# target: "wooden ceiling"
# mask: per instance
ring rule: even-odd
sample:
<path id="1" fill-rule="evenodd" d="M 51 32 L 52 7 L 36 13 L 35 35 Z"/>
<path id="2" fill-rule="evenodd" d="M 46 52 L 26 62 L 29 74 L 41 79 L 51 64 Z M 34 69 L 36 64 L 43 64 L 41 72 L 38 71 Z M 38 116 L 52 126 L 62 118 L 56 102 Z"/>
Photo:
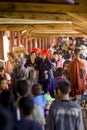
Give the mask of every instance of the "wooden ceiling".
<path id="1" fill-rule="evenodd" d="M 87 36 L 87 0 L 14 0 L 11 2 L 12 0 L 0 0 L 0 30 L 4 31 L 11 30 L 20 31 L 22 36 L 29 37 L 27 38 L 34 37 L 45 37 L 50 35 L 53 36 L 71 36 L 80 37 Z"/>

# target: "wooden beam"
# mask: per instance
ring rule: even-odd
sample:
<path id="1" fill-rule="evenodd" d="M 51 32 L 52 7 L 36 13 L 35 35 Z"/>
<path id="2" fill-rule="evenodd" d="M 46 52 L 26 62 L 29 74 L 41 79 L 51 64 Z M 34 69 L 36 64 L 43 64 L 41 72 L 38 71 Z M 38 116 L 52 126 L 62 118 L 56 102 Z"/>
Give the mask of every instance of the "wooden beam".
<path id="1" fill-rule="evenodd" d="M 76 3 L 84 5 L 87 4 L 87 0 L 75 0 L 76 2 Z"/>
<path id="2" fill-rule="evenodd" d="M 83 5 L 66 5 L 52 4 L 48 4 L 38 3 L 40 4 L 36 3 L 31 3 L 27 2 L 29 3 L 21 2 L 0 2 L 0 11 L 15 12 L 22 12 L 26 13 L 24 12 L 40 13 L 57 13 L 55 14 L 62 12 L 60 13 L 69 12 L 78 12 L 76 13 L 80 12 L 78 13 L 87 12 L 87 4 Z"/>
<path id="3" fill-rule="evenodd" d="M 46 3 L 44 4 L 48 3 L 55 4 L 53 3 L 60 4 L 74 4 L 74 1 L 76 0 L 69 0 L 71 1 L 67 0 L 32 0 L 34 1 L 30 0 L 13 0 L 16 2 L 23 2 L 36 3 Z M 4 1 L 7 2 L 5 1 L 12 2 L 12 0 L 2 0 L 0 1 Z"/>
<path id="4" fill-rule="evenodd" d="M 8 30 L 13 31 L 20 31 L 25 29 L 25 25 L 2 25 L 4 24 L 0 25 L 0 31 L 10 31 Z"/>
<path id="5" fill-rule="evenodd" d="M 67 17 L 69 16 L 65 13 L 61 13 L 61 12 L 56 14 L 50 13 L 37 13 L 33 12 L 35 13 L 31 12 L 11 12 L 13 11 L 9 12 L 5 11 L 0 11 L 0 18 L 5 18 L 16 19 L 20 19 L 20 23 L 21 21 L 21 20 L 26 19 L 30 20 L 29 19 L 33 20 L 31 19 L 36 20 L 65 20 L 63 21 L 67 20 L 67 21 L 71 20 L 72 22 L 72 17 Z"/>
<path id="6" fill-rule="evenodd" d="M 76 26 L 72 24 L 44 24 L 46 25 L 42 24 L 44 25 L 41 24 L 37 25 L 33 24 L 35 25 L 26 24 L 28 25 L 24 24 L 19 24 L 21 25 L 17 24 L 0 24 L 0 30 L 5 31 L 10 30 L 14 30 L 18 31 L 16 30 L 20 31 L 25 30 L 25 29 L 29 31 L 32 30 L 58 30 L 58 29 L 62 30 L 69 29 L 67 30 L 71 29 L 69 30 L 75 29 L 80 30 L 81 28 Z"/>
<path id="7" fill-rule="evenodd" d="M 70 34 L 61 34 L 63 35 L 59 34 L 54 34 L 56 35 L 53 34 L 51 35 L 37 35 L 31 36 L 27 35 L 29 36 L 23 36 L 26 37 L 29 39 L 40 38 L 45 38 L 50 36 L 51 37 L 87 37 L 87 35 L 81 34 L 72 34 L 74 35 Z"/>
<path id="8" fill-rule="evenodd" d="M 74 25 L 76 25 L 76 26 L 81 28 L 81 30 L 80 31 L 87 34 L 87 23 L 78 22 L 77 24 L 75 21 Z"/>
<path id="9" fill-rule="evenodd" d="M 31 30 L 65 30 L 69 29 L 67 30 L 71 29 L 69 30 L 75 29 L 79 29 L 81 28 L 74 26 L 76 25 L 70 24 L 53 24 L 49 25 L 51 24 L 43 25 L 39 24 L 41 25 L 30 25 L 28 30 L 30 31 Z"/>
<path id="10" fill-rule="evenodd" d="M 68 15 L 73 17 L 74 19 L 78 19 L 78 22 L 74 22 L 75 25 L 79 27 L 80 27 L 83 32 L 87 33 L 87 19 L 83 17 L 78 14 L 74 13 L 69 13 L 67 12 Z"/>
<path id="11" fill-rule="evenodd" d="M 87 22 L 87 18 L 86 18 L 82 16 L 80 16 L 80 13 L 76 14 L 78 13 L 73 13 L 67 12 L 68 16 L 70 16 L 74 18 L 76 20 L 83 22 Z M 86 13 L 85 14 L 86 16 Z"/>
<path id="12" fill-rule="evenodd" d="M 0 2 L 0 30 L 16 30 L 21 31 L 25 29 L 29 30 L 27 31 L 34 30 L 40 30 L 38 29 L 47 30 L 59 30 L 57 29 L 63 30 L 68 28 L 69 29 L 73 29 L 78 31 L 82 33 L 87 33 L 87 27 L 84 27 L 87 25 L 86 18 L 84 18 L 87 13 L 87 1 L 83 2 L 80 1 L 82 0 L 76 0 L 82 3 L 79 5 L 60 5 L 58 4 L 38 3 L 14 2 Z M 70 21 L 74 24 L 71 25 L 55 24 L 45 24 L 36 25 L 36 21 L 32 21 L 34 22 L 33 25 L 30 23 L 30 20 L 37 20 L 37 22 L 39 22 L 38 20 L 42 20 L 42 22 L 42 23 L 44 22 L 43 20 L 62 21 Z M 81 18 L 80 13 L 83 14 L 81 13 L 85 14 L 83 18 L 82 16 Z M 19 22 L 19 26 L 18 24 Z"/>

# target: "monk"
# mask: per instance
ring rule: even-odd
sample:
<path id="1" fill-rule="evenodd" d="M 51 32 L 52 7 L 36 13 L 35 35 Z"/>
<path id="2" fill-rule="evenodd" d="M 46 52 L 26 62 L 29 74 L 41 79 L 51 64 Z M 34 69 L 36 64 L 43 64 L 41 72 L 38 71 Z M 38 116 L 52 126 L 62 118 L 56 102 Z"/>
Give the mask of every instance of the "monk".
<path id="1" fill-rule="evenodd" d="M 71 91 L 70 96 L 73 97 L 77 95 L 82 95 L 84 92 L 86 88 L 85 89 L 84 82 L 84 76 L 83 79 L 80 75 L 80 69 L 84 70 L 85 66 L 85 62 L 81 59 L 80 60 L 79 54 L 80 56 L 80 49 L 76 48 L 74 52 L 74 57 L 73 61 L 69 63 L 68 68 L 68 77 L 71 83 Z"/>

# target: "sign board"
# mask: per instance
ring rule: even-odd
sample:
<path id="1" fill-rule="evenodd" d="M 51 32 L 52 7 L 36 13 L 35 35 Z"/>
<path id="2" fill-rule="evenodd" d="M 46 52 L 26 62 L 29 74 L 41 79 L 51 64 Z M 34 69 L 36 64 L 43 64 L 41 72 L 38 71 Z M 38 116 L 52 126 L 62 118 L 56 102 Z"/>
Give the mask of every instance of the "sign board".
<path id="1" fill-rule="evenodd" d="M 18 54 L 25 53 L 26 52 L 24 47 L 23 46 L 21 47 L 13 47 L 12 50 L 13 53 Z"/>

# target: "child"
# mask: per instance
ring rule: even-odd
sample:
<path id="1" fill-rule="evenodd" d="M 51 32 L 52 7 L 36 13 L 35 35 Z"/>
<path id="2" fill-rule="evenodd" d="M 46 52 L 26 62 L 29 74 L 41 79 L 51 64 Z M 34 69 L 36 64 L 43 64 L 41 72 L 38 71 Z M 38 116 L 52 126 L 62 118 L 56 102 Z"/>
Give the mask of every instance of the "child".
<path id="1" fill-rule="evenodd" d="M 32 86 L 32 90 L 33 98 L 34 102 L 40 105 L 42 109 L 43 114 L 44 114 L 46 105 L 47 103 L 47 101 L 44 95 L 45 94 L 41 94 L 43 93 L 42 88 L 43 87 L 39 84 L 36 84 Z"/>

